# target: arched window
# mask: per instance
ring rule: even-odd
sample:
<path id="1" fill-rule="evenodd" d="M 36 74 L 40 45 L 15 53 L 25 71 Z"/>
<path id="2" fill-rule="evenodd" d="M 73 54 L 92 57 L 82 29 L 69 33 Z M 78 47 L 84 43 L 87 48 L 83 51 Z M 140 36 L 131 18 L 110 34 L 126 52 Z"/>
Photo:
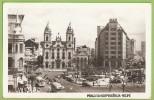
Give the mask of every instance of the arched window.
<path id="1" fill-rule="evenodd" d="M 14 61 L 12 57 L 8 57 L 8 68 L 13 68 Z"/>
<path id="2" fill-rule="evenodd" d="M 54 52 L 52 52 L 52 59 L 56 58 L 54 56 Z"/>
<path id="3" fill-rule="evenodd" d="M 12 53 L 12 43 L 9 43 L 8 48 L 8 53 Z"/>
<path id="4" fill-rule="evenodd" d="M 68 67 L 71 67 L 71 62 L 68 62 Z"/>
<path id="5" fill-rule="evenodd" d="M 46 52 L 46 59 L 48 59 L 48 52 Z"/>
<path id="6" fill-rule="evenodd" d="M 62 69 L 66 68 L 65 67 L 65 62 L 62 62 Z"/>
<path id="7" fill-rule="evenodd" d="M 84 58 L 84 62 L 87 62 L 87 60 L 88 59 Z"/>
<path id="8" fill-rule="evenodd" d="M 52 63 L 52 68 L 54 68 L 54 60 Z"/>
<path id="9" fill-rule="evenodd" d="M 20 53 L 23 53 L 23 44 L 20 44 Z"/>
<path id="10" fill-rule="evenodd" d="M 65 59 L 65 52 L 62 52 L 62 59 Z"/>
<path id="11" fill-rule="evenodd" d="M 15 52 L 18 53 L 18 45 L 16 43 L 15 49 L 16 47 Z"/>
<path id="12" fill-rule="evenodd" d="M 45 63 L 46 68 L 48 68 L 48 62 Z"/>
<path id="13" fill-rule="evenodd" d="M 46 41 L 48 41 L 48 36 L 46 36 Z"/>
<path id="14" fill-rule="evenodd" d="M 70 42 L 71 38 L 69 35 L 69 40 Z"/>
<path id="15" fill-rule="evenodd" d="M 68 52 L 68 59 L 71 59 L 71 52 Z"/>
<path id="16" fill-rule="evenodd" d="M 19 61 L 19 68 L 23 67 L 23 58 L 20 58 Z"/>

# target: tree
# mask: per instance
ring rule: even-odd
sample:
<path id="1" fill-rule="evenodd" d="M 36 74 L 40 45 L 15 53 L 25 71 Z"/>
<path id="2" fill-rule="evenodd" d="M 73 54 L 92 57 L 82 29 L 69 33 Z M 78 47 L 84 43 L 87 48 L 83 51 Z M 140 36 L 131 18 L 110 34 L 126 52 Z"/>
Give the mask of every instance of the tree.
<path id="1" fill-rule="evenodd" d="M 43 55 L 42 57 L 41 55 L 37 57 L 37 66 L 39 67 L 43 67 Z"/>

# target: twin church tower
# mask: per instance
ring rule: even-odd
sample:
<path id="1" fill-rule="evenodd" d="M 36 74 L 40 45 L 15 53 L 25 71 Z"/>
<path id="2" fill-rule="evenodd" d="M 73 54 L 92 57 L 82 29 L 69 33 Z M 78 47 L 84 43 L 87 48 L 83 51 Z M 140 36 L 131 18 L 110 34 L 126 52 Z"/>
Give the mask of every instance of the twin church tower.
<path id="1" fill-rule="evenodd" d="M 43 50 L 43 61 L 44 69 L 49 69 L 54 71 L 55 70 L 62 70 L 64 71 L 70 68 L 70 69 L 74 67 L 73 63 L 72 60 L 73 62 L 73 57 L 75 50 L 75 46 L 76 42 L 75 41 L 74 32 L 71 26 L 71 23 L 69 23 L 69 24 L 66 31 L 66 41 L 62 41 L 61 36 L 60 37 L 58 32 L 58 35 L 54 41 L 51 39 L 53 39 L 52 36 L 52 32 L 50 28 L 49 27 L 49 22 L 48 22 L 45 28 L 44 33 Z"/>

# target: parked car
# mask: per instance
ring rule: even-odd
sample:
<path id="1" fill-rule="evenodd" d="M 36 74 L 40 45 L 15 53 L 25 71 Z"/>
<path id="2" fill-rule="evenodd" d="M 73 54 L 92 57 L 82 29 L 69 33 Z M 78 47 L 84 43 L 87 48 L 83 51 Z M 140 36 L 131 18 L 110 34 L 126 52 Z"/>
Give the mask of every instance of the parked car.
<path id="1" fill-rule="evenodd" d="M 54 82 L 51 84 L 51 88 L 52 92 L 65 92 L 64 89 L 64 85 L 63 87 L 60 83 L 56 82 Z"/>
<path id="2" fill-rule="evenodd" d="M 109 87 L 109 83 L 110 84 L 108 80 L 100 80 L 97 82 L 99 86 L 104 86 Z"/>
<path id="3" fill-rule="evenodd" d="M 72 75 L 69 75 L 65 77 L 67 81 L 71 82 L 72 81 L 71 77 L 72 79 Z"/>
<path id="4" fill-rule="evenodd" d="M 45 85 L 45 81 L 42 77 L 38 76 L 37 78 L 36 76 L 36 80 L 37 82 L 39 87 L 44 87 Z"/>
<path id="5" fill-rule="evenodd" d="M 82 85 L 83 81 L 87 80 L 83 78 L 78 78 L 76 81 L 77 84 Z"/>

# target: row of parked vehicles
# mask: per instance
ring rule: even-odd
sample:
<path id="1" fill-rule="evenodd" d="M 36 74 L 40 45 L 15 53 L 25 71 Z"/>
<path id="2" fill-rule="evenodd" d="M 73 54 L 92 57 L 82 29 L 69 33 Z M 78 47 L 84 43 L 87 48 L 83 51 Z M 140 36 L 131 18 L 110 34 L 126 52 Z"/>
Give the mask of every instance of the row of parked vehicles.
<path id="1" fill-rule="evenodd" d="M 96 75 L 84 76 L 76 75 L 76 73 L 65 73 L 61 74 L 61 77 L 67 80 L 67 81 L 75 83 L 82 86 L 100 86 L 98 87 L 104 86 L 109 87 L 110 83 L 112 84 L 112 83 L 116 84 L 119 83 L 123 83 L 123 82 L 127 83 L 128 79 L 128 77 L 124 77 L 124 76 L 121 71 L 115 71 L 115 72 L 110 74 L 109 72 L 108 74 Z"/>

